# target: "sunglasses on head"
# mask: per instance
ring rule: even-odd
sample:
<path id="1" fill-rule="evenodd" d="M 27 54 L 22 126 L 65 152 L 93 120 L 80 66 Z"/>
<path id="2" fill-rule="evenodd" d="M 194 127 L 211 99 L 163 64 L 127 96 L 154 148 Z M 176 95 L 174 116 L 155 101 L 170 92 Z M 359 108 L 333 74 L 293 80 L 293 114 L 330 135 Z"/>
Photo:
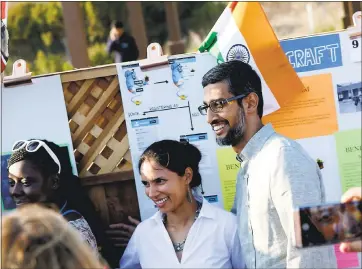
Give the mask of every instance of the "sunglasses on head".
<path id="1" fill-rule="evenodd" d="M 49 147 L 46 143 L 40 140 L 32 140 L 28 141 L 24 140 L 20 140 L 16 142 L 15 142 L 12 148 L 13 153 L 14 152 L 19 150 L 23 148 L 28 152 L 35 152 L 39 150 L 42 146 L 44 148 L 53 160 L 58 166 L 58 173 L 59 175 L 61 171 L 61 167 L 60 162 L 56 155 L 55 154 Z"/>
<path id="2" fill-rule="evenodd" d="M 198 107 L 198 109 L 201 115 L 207 115 L 207 111 L 210 107 L 211 112 L 217 113 L 221 112 L 225 105 L 232 102 L 232 101 L 246 97 L 249 94 L 242 94 L 240 95 L 229 98 L 222 99 L 216 100 L 211 101 L 208 105 L 205 104 Z"/>

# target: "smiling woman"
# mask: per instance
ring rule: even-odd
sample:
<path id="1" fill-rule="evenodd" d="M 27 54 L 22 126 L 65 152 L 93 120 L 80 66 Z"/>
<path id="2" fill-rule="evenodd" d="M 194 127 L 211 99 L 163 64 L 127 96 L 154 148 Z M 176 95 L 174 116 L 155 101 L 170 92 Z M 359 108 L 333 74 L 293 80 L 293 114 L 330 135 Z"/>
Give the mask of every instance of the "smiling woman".
<path id="1" fill-rule="evenodd" d="M 63 148 L 51 142 L 44 140 L 31 139 L 27 140 L 18 141 L 14 144 L 8 164 L 9 192 L 17 207 L 21 207 L 28 204 L 40 204 L 58 211 L 68 222 L 72 226 L 80 233 L 82 237 L 92 248 L 98 256 L 98 248 L 101 247 L 101 254 L 108 262 L 112 266 L 112 261 L 110 257 L 114 255 L 113 249 L 104 235 L 104 232 L 92 203 L 82 187 L 79 178 L 73 175 L 67 148 Z"/>
<path id="2" fill-rule="evenodd" d="M 239 239 L 237 233 L 236 219 L 234 215 L 210 204 L 204 199 L 196 195 L 196 188 L 201 185 L 201 176 L 199 172 L 199 164 L 201 160 L 201 153 L 194 145 L 171 140 L 162 140 L 149 146 L 142 155 L 139 162 L 139 169 L 146 194 L 160 210 L 155 215 L 138 225 L 120 261 L 120 268 L 178 268 L 182 265 L 191 268 L 244 268 Z"/>

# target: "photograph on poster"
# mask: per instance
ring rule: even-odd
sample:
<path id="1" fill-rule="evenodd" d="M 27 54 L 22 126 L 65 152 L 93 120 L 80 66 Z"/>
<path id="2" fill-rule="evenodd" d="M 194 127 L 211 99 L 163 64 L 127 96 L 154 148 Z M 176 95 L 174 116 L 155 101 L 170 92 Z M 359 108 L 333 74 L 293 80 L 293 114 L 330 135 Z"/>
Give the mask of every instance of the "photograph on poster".
<path id="1" fill-rule="evenodd" d="M 350 113 L 361 112 L 362 108 L 362 82 L 360 81 L 361 82 L 356 82 L 340 84 L 337 84 L 337 91 L 339 106 L 340 113 Z"/>
<path id="2" fill-rule="evenodd" d="M 7 166 L 8 159 L 10 158 L 11 154 L 2 154 L 1 157 L 1 191 L 0 198 L 1 196 L 2 209 L 5 211 L 11 210 L 16 208 L 16 205 L 11 196 L 9 190 L 9 180 Z M 62 163 L 63 164 L 62 169 L 62 173 L 70 173 L 70 171 L 66 170 L 66 168 L 75 170 L 74 169 L 75 164 L 73 164 L 70 157 L 70 153 L 69 146 L 65 145 L 60 145 L 59 149 L 56 154 L 61 164 Z"/>
<path id="3" fill-rule="evenodd" d="M 8 183 L 9 185 L 8 179 L 7 162 L 10 156 L 10 154 L 5 154 L 1 156 L 1 197 L 2 207 L 4 210 L 8 210 L 15 209 L 16 206 L 13 200 L 10 195 L 9 190 Z"/>

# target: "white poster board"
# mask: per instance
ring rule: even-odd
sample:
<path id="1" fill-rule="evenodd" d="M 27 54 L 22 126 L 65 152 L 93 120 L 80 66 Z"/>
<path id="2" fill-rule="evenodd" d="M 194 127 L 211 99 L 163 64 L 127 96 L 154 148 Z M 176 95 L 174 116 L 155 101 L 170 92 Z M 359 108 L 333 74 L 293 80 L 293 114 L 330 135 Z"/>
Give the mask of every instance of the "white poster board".
<path id="1" fill-rule="evenodd" d="M 216 154 L 215 156 L 216 146 L 213 132 L 198 111 L 198 106 L 202 103 L 203 93 L 201 83 L 202 76 L 212 67 L 216 65 L 214 57 L 208 54 L 189 54 L 169 58 L 169 64 L 142 71 L 138 63 L 117 65 L 120 86 L 132 158 L 135 176 L 135 182 L 139 201 L 141 217 L 143 220 L 156 213 L 156 208 L 153 202 L 146 197 L 137 166 L 140 155 L 151 143 L 164 139 L 171 139 L 176 140 L 187 139 L 202 151 L 203 157 L 200 166 L 200 171 L 203 181 L 205 196 L 208 200 L 223 206 L 219 176 L 215 172 Z"/>
<path id="2" fill-rule="evenodd" d="M 2 84 L 1 93 L 1 165 L 1 188 L 2 210 L 10 210 L 16 207 L 9 196 L 7 174 L 7 160 L 11 153 L 13 144 L 18 140 L 36 138 L 45 139 L 68 148 L 71 163 L 73 167 L 73 173 L 77 174 L 69 125 L 61 81 L 59 75 L 33 79 L 31 84 L 27 84 L 10 87 L 4 87 Z"/>

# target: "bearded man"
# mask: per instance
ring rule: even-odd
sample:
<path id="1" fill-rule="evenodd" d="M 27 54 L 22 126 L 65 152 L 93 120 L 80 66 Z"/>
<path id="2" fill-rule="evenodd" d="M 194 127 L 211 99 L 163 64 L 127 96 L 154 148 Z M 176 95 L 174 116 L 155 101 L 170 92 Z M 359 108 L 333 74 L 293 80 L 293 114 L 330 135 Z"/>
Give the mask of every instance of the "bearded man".
<path id="1" fill-rule="evenodd" d="M 312 204 L 318 205 L 325 202 L 325 193 L 320 170 L 317 164 L 298 143 L 275 132 L 271 124 L 263 125 L 262 121 L 263 109 L 263 103 L 262 86 L 260 78 L 250 65 L 238 60 L 223 63 L 213 68 L 204 75 L 202 82 L 204 89 L 204 104 L 199 107 L 200 113 L 207 116 L 207 121 L 215 133 L 217 143 L 222 146 L 231 146 L 236 153 L 237 160 L 241 162 L 241 167 L 237 177 L 235 202 L 232 211 L 237 215 L 239 234 L 243 253 L 247 268 L 336 268 L 336 261 L 333 246 L 305 249 L 298 249 L 294 247 L 294 236 L 293 213 L 294 208 Z"/>

